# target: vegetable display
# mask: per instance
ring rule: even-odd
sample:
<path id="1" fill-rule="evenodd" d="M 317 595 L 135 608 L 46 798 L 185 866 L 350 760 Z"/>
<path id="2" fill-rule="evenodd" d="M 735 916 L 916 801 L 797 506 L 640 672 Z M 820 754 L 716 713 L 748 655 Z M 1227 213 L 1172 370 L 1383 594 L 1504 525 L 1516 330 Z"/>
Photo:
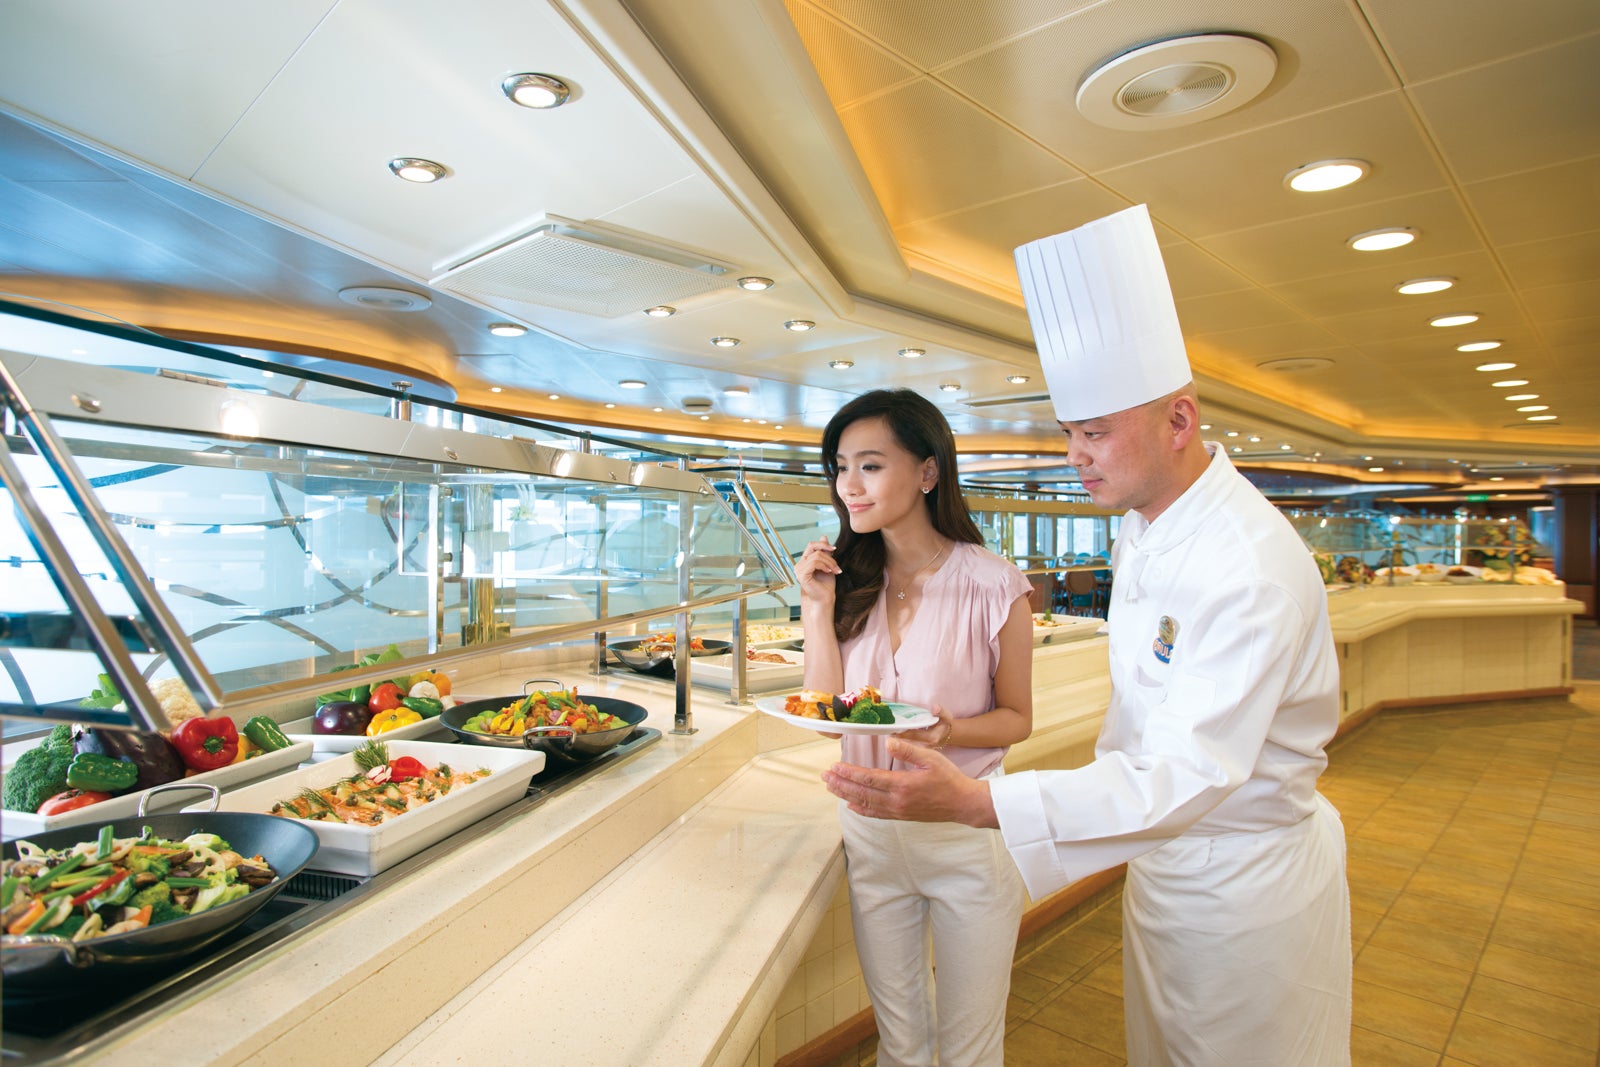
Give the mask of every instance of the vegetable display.
<path id="1" fill-rule="evenodd" d="M 313 732 L 320 734 L 363 734 L 372 718 L 372 711 L 364 701 L 336 701 L 324 704 L 318 708 L 313 718 Z"/>
<path id="2" fill-rule="evenodd" d="M 235 761 L 239 747 L 239 733 L 231 718 L 194 718 L 181 723 L 172 733 L 172 744 L 186 765 L 194 771 L 206 771 L 225 766 Z"/>
<path id="3" fill-rule="evenodd" d="M 147 828 L 141 837 L 114 839 L 109 824 L 93 837 L 66 849 L 46 851 L 25 840 L 17 842 L 18 858 L 1 862 L 0 922 L 9 936 L 50 935 L 79 942 L 187 918 L 227 903 L 275 881 L 278 875 L 261 856 L 244 858 L 213 834 L 197 833 L 177 842 L 156 837 Z"/>
<path id="4" fill-rule="evenodd" d="M 276 751 L 289 747 L 292 743 L 276 721 L 265 716 L 254 716 L 246 721 L 242 730 L 244 737 L 257 749 L 264 752 Z"/>
<path id="5" fill-rule="evenodd" d="M 431 769 L 411 755 L 389 760 L 387 746 L 380 741 L 368 741 L 352 753 L 358 772 L 319 789 L 303 789 L 295 797 L 274 804 L 267 813 L 284 817 L 372 827 L 448 794 L 453 789 L 489 776 L 489 769 L 459 772 L 442 763 Z"/>
<path id="6" fill-rule="evenodd" d="M 115 792 L 129 789 L 137 782 L 139 771 L 132 762 L 100 754 L 79 752 L 67 767 L 66 783 L 74 789 L 96 791 Z"/>
<path id="7" fill-rule="evenodd" d="M 370 698 L 373 687 L 369 684 L 360 684 L 345 690 L 340 690 L 320 695 L 317 699 L 318 706 L 336 702 L 353 702 L 366 703 Z M 334 672 L 352 670 L 400 660 L 404 657 L 397 645 L 391 644 L 381 652 L 368 653 L 358 663 L 333 667 Z"/>
<path id="8" fill-rule="evenodd" d="M 89 728 L 79 735 L 76 744 L 78 753 L 94 753 L 131 762 L 139 772 L 132 789 L 142 790 L 184 778 L 186 771 L 184 763 L 167 738 L 158 732 L 148 731 Z"/>
<path id="9" fill-rule="evenodd" d="M 470 732 L 501 736 L 519 736 L 532 727 L 566 725 L 579 734 L 604 731 L 627 726 L 627 721 L 616 715 L 601 711 L 593 705 L 582 701 L 575 687 L 569 690 L 534 690 L 522 698 L 498 709 L 487 709 L 467 719 L 462 728 Z"/>
<path id="10" fill-rule="evenodd" d="M 68 768 L 76 756 L 71 727 L 65 724 L 58 724 L 40 745 L 21 754 L 4 776 L 3 786 L 0 790 L 0 800 L 6 810 L 36 812 L 47 799 L 68 789 L 66 778 Z"/>

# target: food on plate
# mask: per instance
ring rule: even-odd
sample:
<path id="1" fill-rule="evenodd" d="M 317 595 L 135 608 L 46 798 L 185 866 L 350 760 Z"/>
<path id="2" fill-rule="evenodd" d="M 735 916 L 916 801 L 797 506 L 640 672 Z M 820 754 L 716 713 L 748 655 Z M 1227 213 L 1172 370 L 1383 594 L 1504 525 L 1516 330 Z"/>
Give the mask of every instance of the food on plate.
<path id="1" fill-rule="evenodd" d="M 462 726 L 467 731 L 498 736 L 520 736 L 528 729 L 544 726 L 568 726 L 577 734 L 601 732 L 630 725 L 626 720 L 583 701 L 574 687 L 568 690 L 535 690 L 501 708 L 482 711 L 468 719 Z"/>
<path id="2" fill-rule="evenodd" d="M 790 626 L 785 626 L 756 624 L 748 626 L 746 632 L 747 641 L 756 642 L 787 641 L 797 639 L 803 636 L 803 629 Z"/>
<path id="3" fill-rule="evenodd" d="M 1444 572 L 1446 577 L 1460 577 L 1475 578 L 1479 576 L 1473 572 L 1462 567 L 1453 567 Z"/>
<path id="4" fill-rule="evenodd" d="M 188 719 L 172 731 L 171 742 L 188 769 L 200 772 L 217 769 L 235 761 L 239 750 L 239 732 L 231 719 L 224 717 L 210 718 L 203 717 Z"/>
<path id="5" fill-rule="evenodd" d="M 17 842 L 18 858 L 1 863 L 4 931 L 11 936 L 48 934 L 80 942 L 178 920 L 218 907 L 276 881 L 277 875 L 263 856 L 242 857 L 214 834 L 196 833 L 180 841 L 158 838 L 146 830 L 144 836 L 114 839 L 112 825 L 105 825 L 96 836 L 66 849 L 46 851 L 25 840 Z"/>
<path id="6" fill-rule="evenodd" d="M 21 754 L 5 774 L 0 794 L 0 800 L 7 811 L 36 812 L 47 799 L 68 789 L 66 778 L 68 768 L 76 755 L 71 727 L 65 724 L 57 724 L 39 745 Z"/>
<path id="7" fill-rule="evenodd" d="M 780 653 L 750 648 L 747 652 L 747 661 L 757 663 L 788 664 L 794 663 Z"/>
<path id="8" fill-rule="evenodd" d="M 1519 567 L 1515 571 L 1514 580 L 1516 584 L 1529 585 L 1554 585 L 1559 584 L 1559 580 L 1553 571 L 1540 567 Z"/>
<path id="9" fill-rule="evenodd" d="M 1365 583 L 1371 576 L 1371 570 L 1356 556 L 1344 556 L 1339 559 L 1335 566 L 1335 577 L 1337 581 L 1357 585 Z"/>
<path id="10" fill-rule="evenodd" d="M 140 791 L 184 778 L 187 768 L 167 737 L 156 731 L 117 730 L 92 727 L 83 730 L 76 739 L 76 750 L 80 753 L 95 753 L 131 762 L 139 772 L 132 789 Z"/>
<path id="11" fill-rule="evenodd" d="M 313 717 L 313 733 L 320 734 L 363 735 L 374 714 L 365 701 L 334 701 L 320 705 Z"/>
<path id="12" fill-rule="evenodd" d="M 319 789 L 303 789 L 295 797 L 273 804 L 268 814 L 306 820 L 344 823 L 359 826 L 373 826 L 444 796 L 456 787 L 468 785 L 492 774 L 487 768 L 458 772 L 442 762 L 431 769 L 414 757 L 403 756 L 390 760 L 386 744 L 380 741 L 368 741 L 352 753 L 358 772 Z"/>
<path id="13" fill-rule="evenodd" d="M 673 654 L 676 650 L 676 634 L 669 631 L 643 638 L 638 647 L 641 652 L 652 658 Z M 690 640 L 690 653 L 706 651 L 706 647 L 702 638 L 693 636 Z"/>
<path id="14" fill-rule="evenodd" d="M 1061 621 L 1055 617 L 1052 613 L 1047 612 L 1033 615 L 1033 625 L 1036 627 L 1058 627 L 1063 625 Z"/>
<path id="15" fill-rule="evenodd" d="M 806 718 L 848 723 L 890 725 L 895 721 L 893 712 L 883 700 L 881 693 L 870 685 L 842 694 L 835 694 L 818 690 L 805 689 L 785 699 L 785 713 Z"/>

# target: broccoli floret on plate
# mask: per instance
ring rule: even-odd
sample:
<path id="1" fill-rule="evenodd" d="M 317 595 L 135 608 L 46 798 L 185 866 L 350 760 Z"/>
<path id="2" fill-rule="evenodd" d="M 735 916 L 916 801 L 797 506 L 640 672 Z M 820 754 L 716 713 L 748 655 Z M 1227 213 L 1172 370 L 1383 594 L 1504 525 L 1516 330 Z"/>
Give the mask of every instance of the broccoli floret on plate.
<path id="1" fill-rule="evenodd" d="M 69 788 L 66 779 L 67 768 L 76 754 L 71 728 L 65 724 L 58 724 L 40 745 L 21 754 L 4 776 L 3 794 L 0 798 L 5 810 L 34 813 L 45 800 Z"/>

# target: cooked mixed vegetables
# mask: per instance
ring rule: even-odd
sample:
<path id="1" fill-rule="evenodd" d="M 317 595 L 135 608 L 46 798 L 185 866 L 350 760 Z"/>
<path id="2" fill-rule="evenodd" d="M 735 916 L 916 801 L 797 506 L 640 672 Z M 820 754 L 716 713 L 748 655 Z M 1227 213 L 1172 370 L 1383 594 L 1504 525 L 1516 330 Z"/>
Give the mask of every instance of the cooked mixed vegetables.
<path id="1" fill-rule="evenodd" d="M 522 698 L 498 709 L 487 709 L 469 718 L 462 726 L 467 731 L 498 736 L 520 737 L 527 729 L 544 726 L 568 726 L 577 734 L 599 732 L 627 726 L 626 720 L 581 700 L 575 687 L 568 690 L 532 691 Z"/>
<path id="2" fill-rule="evenodd" d="M 442 763 L 431 769 L 414 757 L 403 756 L 390 760 L 386 744 L 370 740 L 352 753 L 358 772 L 319 789 L 304 789 L 291 799 L 274 804 L 268 814 L 314 821 L 338 822 L 371 827 L 448 794 L 451 790 L 491 775 L 488 769 L 459 772 Z"/>
<path id="3" fill-rule="evenodd" d="M 0 862 L 0 904 L 6 936 L 49 935 L 79 941 L 141 929 L 195 915 L 248 895 L 254 889 L 271 884 L 278 876 L 263 856 L 243 857 L 215 834 L 197 833 L 178 841 L 156 837 L 147 827 L 140 837 L 114 838 L 112 825 L 105 825 L 95 838 L 62 850 L 45 850 L 24 839 L 16 843 L 17 858 Z"/>

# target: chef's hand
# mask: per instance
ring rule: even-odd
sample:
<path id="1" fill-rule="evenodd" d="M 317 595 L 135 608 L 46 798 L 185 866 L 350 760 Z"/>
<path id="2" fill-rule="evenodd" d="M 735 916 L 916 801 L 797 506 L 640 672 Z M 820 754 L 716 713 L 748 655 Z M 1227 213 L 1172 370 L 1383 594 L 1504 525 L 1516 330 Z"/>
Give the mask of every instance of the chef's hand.
<path id="1" fill-rule="evenodd" d="M 939 748 L 943 748 L 947 743 L 953 729 L 953 716 L 935 703 L 932 710 L 939 720 L 935 725 L 923 729 L 903 731 L 893 736 L 919 744 Z"/>
<path id="2" fill-rule="evenodd" d="M 834 546 L 825 537 L 807 544 L 801 555 L 795 562 L 795 570 L 800 590 L 802 602 L 831 611 L 835 596 L 836 576 L 842 571 L 833 558 Z"/>
<path id="3" fill-rule="evenodd" d="M 889 740 L 890 756 L 915 768 L 910 770 L 875 770 L 844 763 L 837 764 L 821 775 L 828 791 L 845 800 L 852 811 L 869 817 L 930 822 L 956 822 L 978 827 L 997 828 L 999 824 L 987 781 L 970 779 L 937 751 L 896 737 Z"/>

